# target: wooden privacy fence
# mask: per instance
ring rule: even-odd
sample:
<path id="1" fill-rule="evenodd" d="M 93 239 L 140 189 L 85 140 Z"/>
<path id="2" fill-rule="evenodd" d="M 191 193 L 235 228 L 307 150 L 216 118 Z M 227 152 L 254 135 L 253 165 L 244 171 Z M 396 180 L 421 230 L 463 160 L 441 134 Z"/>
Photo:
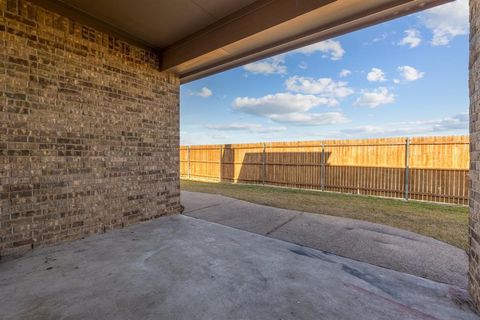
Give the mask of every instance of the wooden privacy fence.
<path id="1" fill-rule="evenodd" d="M 299 142 L 290 142 L 189 146 L 180 146 L 180 174 L 183 179 L 250 183 L 360 194 L 460 204 L 468 205 L 469 136 L 446 136 L 437 137 L 392 138 L 360 140 L 334 140 Z"/>

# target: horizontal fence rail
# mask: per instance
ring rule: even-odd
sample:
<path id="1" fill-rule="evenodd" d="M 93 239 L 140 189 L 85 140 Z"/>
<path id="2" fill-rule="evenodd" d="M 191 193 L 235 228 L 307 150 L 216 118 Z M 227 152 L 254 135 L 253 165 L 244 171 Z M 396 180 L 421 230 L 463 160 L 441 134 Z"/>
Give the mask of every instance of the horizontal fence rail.
<path id="1" fill-rule="evenodd" d="M 180 174 L 184 179 L 272 185 L 288 187 L 409 199 L 467 205 L 468 199 L 469 136 L 444 136 L 439 137 L 390 138 L 380 139 L 352 140 L 334 140 L 299 142 L 287 142 L 190 146 L 180 146 Z"/>

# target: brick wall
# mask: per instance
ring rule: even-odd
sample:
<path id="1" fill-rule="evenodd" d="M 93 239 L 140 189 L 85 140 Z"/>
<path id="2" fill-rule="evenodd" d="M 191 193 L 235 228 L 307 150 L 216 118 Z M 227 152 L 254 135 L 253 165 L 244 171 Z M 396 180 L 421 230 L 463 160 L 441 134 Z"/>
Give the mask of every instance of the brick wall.
<path id="1" fill-rule="evenodd" d="M 85 26 L 21 0 L 0 0 L 0 256 L 27 250 L 35 246 L 60 242 L 124 226 L 179 211 L 179 174 L 178 170 L 179 120 L 179 82 L 176 76 L 158 71 L 158 58 L 153 52 L 133 46 L 114 37 Z"/>
<path id="2" fill-rule="evenodd" d="M 480 306 L 480 271 L 479 267 L 480 259 L 480 157 L 480 60 L 480 0 L 470 0 L 470 80 L 469 84 L 470 88 L 470 163 L 470 226 L 469 230 L 470 234 L 469 269 L 469 290 L 478 309 Z"/>

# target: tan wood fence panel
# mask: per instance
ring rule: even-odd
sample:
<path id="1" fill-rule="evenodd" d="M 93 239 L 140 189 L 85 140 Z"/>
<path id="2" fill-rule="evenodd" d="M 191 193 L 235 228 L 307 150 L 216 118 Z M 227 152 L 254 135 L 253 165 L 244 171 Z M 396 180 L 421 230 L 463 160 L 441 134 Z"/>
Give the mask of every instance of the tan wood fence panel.
<path id="1" fill-rule="evenodd" d="M 222 145 L 210 145 L 208 146 L 193 146 L 189 147 L 189 160 L 190 168 L 189 173 L 190 179 L 207 180 L 220 181 L 220 169 L 221 151 Z"/>
<path id="2" fill-rule="evenodd" d="M 321 182 L 322 150 L 321 143 L 316 142 L 294 143 L 270 143 L 266 144 L 265 157 L 265 183 L 267 184 L 300 188 L 317 189 L 321 189 Z"/>
<path id="3" fill-rule="evenodd" d="M 238 144 L 234 145 L 224 145 L 222 160 L 222 181 L 252 183 L 262 183 L 263 153 L 263 144 Z"/>
<path id="4" fill-rule="evenodd" d="M 360 194 L 461 204 L 468 205 L 468 182 L 469 140 L 468 136 L 446 136 L 441 137 L 388 138 L 380 139 L 311 141 L 197 146 L 181 146 L 180 151 L 180 172 L 182 178 L 201 180 L 252 183 Z"/>
<path id="5" fill-rule="evenodd" d="M 180 177 L 183 178 L 189 178 L 189 163 L 188 161 L 189 155 L 188 151 L 189 147 L 182 146 L 181 148 L 180 146 Z"/>

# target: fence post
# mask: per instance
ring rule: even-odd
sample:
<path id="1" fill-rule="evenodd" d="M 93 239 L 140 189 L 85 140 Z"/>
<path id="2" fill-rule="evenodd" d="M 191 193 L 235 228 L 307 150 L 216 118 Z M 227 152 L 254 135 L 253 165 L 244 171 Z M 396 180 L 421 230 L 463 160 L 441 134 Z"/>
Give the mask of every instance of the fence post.
<path id="1" fill-rule="evenodd" d="M 409 181 L 410 175 L 409 162 L 410 142 L 410 138 L 406 138 L 405 149 L 405 179 L 404 184 L 405 182 L 404 188 L 404 192 L 405 192 L 404 196 L 405 200 L 408 200 L 409 198 Z"/>
<path id="2" fill-rule="evenodd" d="M 322 142 L 321 160 L 320 177 L 321 191 L 324 191 L 325 187 L 325 158 L 324 143 Z"/>
<path id="3" fill-rule="evenodd" d="M 262 161 L 262 185 L 265 185 L 266 169 L 266 143 L 263 143 Z"/>
<path id="4" fill-rule="evenodd" d="M 190 160 L 190 146 L 187 146 L 187 152 L 188 166 L 187 170 L 188 176 L 189 181 L 191 179 L 191 175 Z"/>
<path id="5" fill-rule="evenodd" d="M 222 174 L 223 158 L 223 154 L 222 156 L 223 150 L 223 145 L 220 145 L 220 149 L 219 162 L 219 181 L 222 182 Z"/>

